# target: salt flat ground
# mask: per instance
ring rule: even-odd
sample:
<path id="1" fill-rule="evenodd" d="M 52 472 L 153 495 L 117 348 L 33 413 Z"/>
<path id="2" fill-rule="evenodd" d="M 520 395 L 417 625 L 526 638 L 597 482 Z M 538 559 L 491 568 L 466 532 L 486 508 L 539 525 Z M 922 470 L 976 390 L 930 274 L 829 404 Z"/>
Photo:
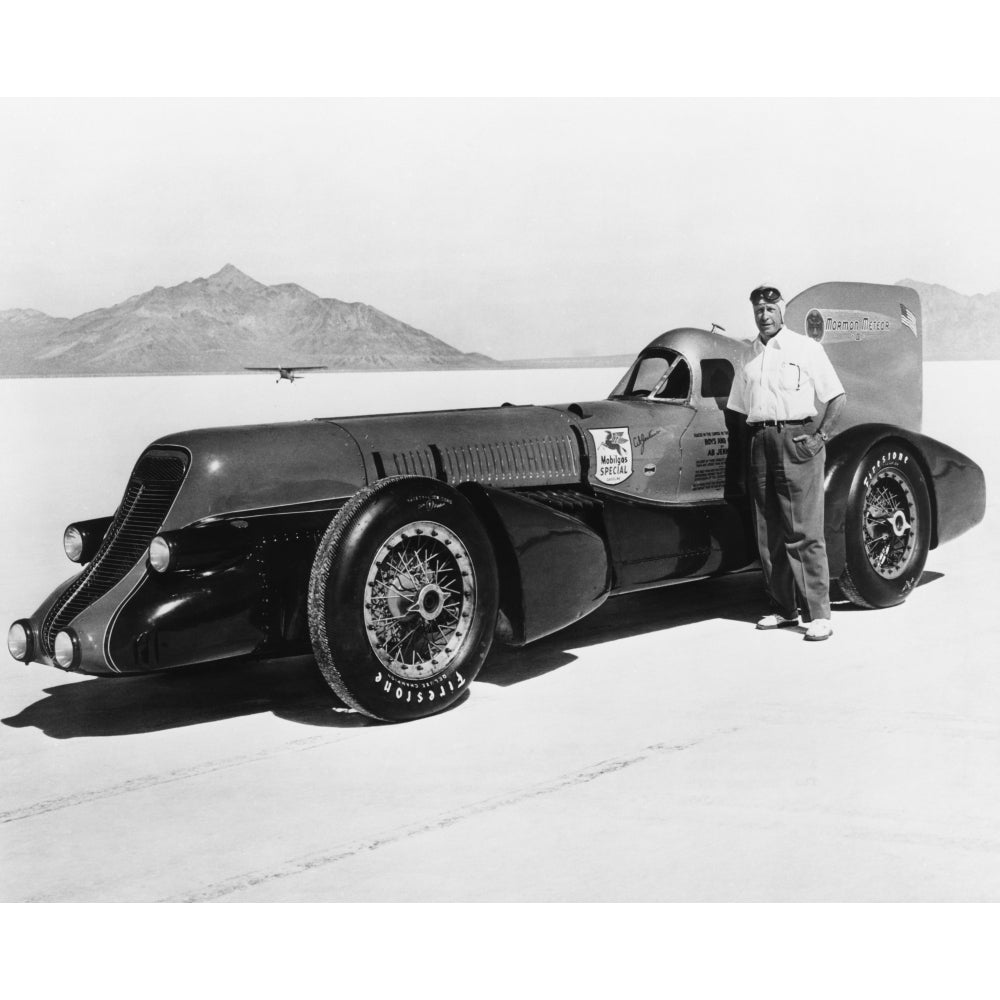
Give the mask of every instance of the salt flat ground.
<path id="1" fill-rule="evenodd" d="M 339 710 L 308 659 L 120 680 L 87 679 L 7 659 L 0 667 L 0 900 L 409 901 L 1000 901 L 1000 676 L 996 601 L 1000 554 L 996 485 L 1000 480 L 1000 448 L 978 387 L 995 383 L 1000 364 L 938 363 L 926 366 L 924 431 L 966 452 L 984 467 L 992 491 L 984 524 L 931 554 L 923 582 L 903 607 L 877 612 L 835 610 L 833 641 L 806 645 L 798 633 L 756 634 L 760 582 L 754 574 L 617 599 L 577 626 L 525 649 L 495 653 L 465 703 L 441 716 L 403 726 L 375 725 Z M 139 450 L 158 435 L 189 427 L 401 410 L 597 398 L 608 393 L 617 371 L 565 371 L 313 376 L 292 386 L 263 376 L 0 381 L 2 450 L 0 624 L 30 612 L 69 571 L 61 550 L 62 527 L 71 520 L 112 513 Z"/>

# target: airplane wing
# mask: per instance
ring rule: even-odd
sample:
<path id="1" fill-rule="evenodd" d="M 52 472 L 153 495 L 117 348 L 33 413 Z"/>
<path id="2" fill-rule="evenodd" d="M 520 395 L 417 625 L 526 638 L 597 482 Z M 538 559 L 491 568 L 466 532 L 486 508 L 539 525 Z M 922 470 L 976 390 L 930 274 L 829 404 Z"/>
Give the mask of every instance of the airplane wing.
<path id="1" fill-rule="evenodd" d="M 244 370 L 256 371 L 277 372 L 282 370 L 276 367 L 257 367 L 245 366 Z"/>
<path id="2" fill-rule="evenodd" d="M 294 371 L 305 371 L 326 370 L 328 366 L 322 365 L 324 366 L 291 366 L 286 369 L 291 372 Z"/>

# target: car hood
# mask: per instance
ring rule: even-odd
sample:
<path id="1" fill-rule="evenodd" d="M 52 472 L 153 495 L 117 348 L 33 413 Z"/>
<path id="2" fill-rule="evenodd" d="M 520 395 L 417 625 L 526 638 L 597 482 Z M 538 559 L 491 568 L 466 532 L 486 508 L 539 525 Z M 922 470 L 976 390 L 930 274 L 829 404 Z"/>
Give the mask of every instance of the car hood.
<path id="1" fill-rule="evenodd" d="M 152 444 L 146 453 L 181 454 L 186 460 L 185 480 L 162 527 L 166 530 L 182 527 L 194 521 L 252 511 L 327 504 L 349 497 L 367 484 L 394 475 L 421 475 L 455 484 L 473 482 L 505 488 L 573 484 L 581 482 L 586 444 L 576 416 L 565 407 L 505 406 L 490 408 L 317 419 L 312 421 L 202 429 L 166 435 Z"/>
<path id="2" fill-rule="evenodd" d="M 178 529 L 197 520 L 252 511 L 323 504 L 350 496 L 369 482 L 358 445 L 346 431 L 327 421 L 301 422 L 203 429 L 171 434 L 156 440 L 146 454 L 180 454 L 186 458 L 186 471 L 182 485 L 162 526 L 164 530 Z"/>

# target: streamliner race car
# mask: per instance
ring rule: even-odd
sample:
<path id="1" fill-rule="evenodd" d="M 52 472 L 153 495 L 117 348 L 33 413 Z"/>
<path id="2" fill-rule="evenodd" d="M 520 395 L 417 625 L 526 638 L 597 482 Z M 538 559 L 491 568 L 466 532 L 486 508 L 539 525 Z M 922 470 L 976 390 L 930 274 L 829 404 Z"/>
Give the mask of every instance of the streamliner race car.
<path id="1" fill-rule="evenodd" d="M 616 594 L 755 568 L 758 558 L 745 482 L 746 434 L 742 418 L 724 407 L 746 345 L 713 332 L 683 327 L 658 336 L 640 354 L 606 400 L 389 415 L 188 431 L 159 438 L 140 455 L 114 515 L 69 525 L 63 544 L 81 570 L 8 632 L 12 656 L 94 675 L 128 675 L 233 658 L 298 656 L 312 651 L 329 686 L 348 706 L 379 720 L 408 720 L 443 710 L 460 698 L 484 663 L 496 635 L 518 646 L 570 625 Z M 929 550 L 975 526 L 985 514 L 985 484 L 982 469 L 958 451 L 921 434 L 922 336 L 919 296 L 904 287 L 825 282 L 807 290 L 787 304 L 786 325 L 822 342 L 848 392 L 846 415 L 826 454 L 826 536 L 831 578 L 841 595 L 864 607 L 883 608 L 903 601 L 920 578 Z"/>

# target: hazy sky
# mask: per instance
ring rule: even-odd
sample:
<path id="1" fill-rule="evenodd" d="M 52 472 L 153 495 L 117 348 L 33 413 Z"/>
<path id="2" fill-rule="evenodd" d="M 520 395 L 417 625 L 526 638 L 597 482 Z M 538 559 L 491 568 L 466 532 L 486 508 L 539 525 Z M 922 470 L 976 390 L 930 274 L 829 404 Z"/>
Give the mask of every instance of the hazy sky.
<path id="1" fill-rule="evenodd" d="M 969 100 L 359 100 L 87 100 L 4 101 L 0 106 L 0 129 L 7 152 L 0 159 L 0 309 L 27 307 L 69 317 L 152 288 L 207 275 L 230 262 L 263 283 L 295 282 L 322 296 L 369 303 L 456 346 L 501 357 L 632 352 L 665 328 L 718 322 L 734 333 L 750 333 L 749 288 L 765 279 L 792 293 L 818 281 L 914 279 L 940 283 L 967 294 L 1000 290 L 1000 102 Z"/>

